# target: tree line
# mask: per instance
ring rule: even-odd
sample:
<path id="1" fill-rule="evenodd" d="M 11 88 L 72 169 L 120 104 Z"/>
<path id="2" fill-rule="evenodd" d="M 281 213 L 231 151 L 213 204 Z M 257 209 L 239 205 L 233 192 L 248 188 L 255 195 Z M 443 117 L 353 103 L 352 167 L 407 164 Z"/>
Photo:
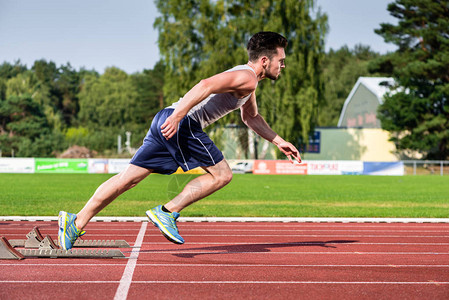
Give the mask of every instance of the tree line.
<path id="1" fill-rule="evenodd" d="M 163 65 L 158 64 L 152 69 L 130 75 L 115 67 L 107 68 L 102 75 L 93 70 L 76 70 L 68 64 L 59 66 L 50 61 L 38 60 L 29 69 L 19 61 L 14 63 L 3 62 L 0 66 L 0 147 L 3 156 L 34 157 L 52 157 L 73 145 L 85 146 L 104 155 L 112 154 L 116 146 L 117 135 L 130 131 L 135 133 L 134 146 L 141 141 L 152 118 L 162 106 Z"/>
<path id="2" fill-rule="evenodd" d="M 129 74 L 115 67 L 107 68 L 102 75 L 93 70 L 75 70 L 69 64 L 58 66 L 52 61 L 38 60 L 29 68 L 18 61 L 14 63 L 3 62 L 0 66 L 0 148 L 3 156 L 32 157 L 52 157 L 62 152 L 72 145 L 84 146 L 103 155 L 115 155 L 117 136 L 129 131 L 133 132 L 132 146 L 138 147 L 141 142 L 152 119 L 159 109 L 177 100 L 183 94 L 173 92 L 171 98 L 164 96 L 164 68 L 162 60 L 152 69 L 133 74 Z M 358 76 L 366 76 L 370 74 L 367 68 L 367 62 L 380 55 L 360 45 L 350 50 L 347 46 L 337 50 L 331 50 L 324 55 L 325 66 L 323 76 L 329 84 L 322 90 L 324 99 L 317 113 L 318 119 L 316 126 L 336 126 L 341 109 L 347 96 Z M 227 122 L 239 124 L 239 114 L 228 116 Z M 266 105 L 265 110 L 271 109 Z"/>
<path id="3" fill-rule="evenodd" d="M 273 1 L 269 0 L 214 1 L 208 0 L 156 0 L 160 15 L 154 25 L 158 31 L 161 60 L 150 70 L 129 74 L 115 67 L 107 68 L 102 75 L 94 70 L 76 70 L 68 64 L 59 66 L 50 61 L 38 60 L 29 68 L 19 62 L 0 64 L 0 150 L 4 156 L 54 156 L 73 145 L 85 146 L 105 156 L 114 155 L 117 136 L 131 130 L 133 147 L 139 146 L 153 117 L 159 109 L 178 100 L 185 92 L 201 79 L 247 61 L 245 45 L 252 33 L 263 30 L 277 31 L 287 37 L 289 44 L 286 50 L 287 66 L 277 83 L 267 80 L 261 82 L 256 95 L 261 113 L 278 133 L 294 143 L 304 142 L 316 126 L 336 126 L 344 101 L 359 76 L 394 76 L 398 85 L 386 98 L 378 113 L 384 128 L 392 132 L 398 149 L 418 150 L 430 158 L 444 159 L 448 157 L 448 60 L 448 1 L 396 0 L 387 7 L 390 13 L 399 19 L 398 25 L 381 24 L 376 32 L 398 46 L 398 51 L 384 55 L 374 52 L 367 46 L 359 45 L 351 49 L 345 47 L 324 52 L 324 39 L 328 29 L 326 15 L 321 13 L 313 0 L 298 1 L 294 0 Z M 228 124 L 243 125 L 237 113 L 232 113 L 206 130 L 219 141 L 219 127 Z M 241 141 L 247 140 L 246 131 L 242 131 Z"/>

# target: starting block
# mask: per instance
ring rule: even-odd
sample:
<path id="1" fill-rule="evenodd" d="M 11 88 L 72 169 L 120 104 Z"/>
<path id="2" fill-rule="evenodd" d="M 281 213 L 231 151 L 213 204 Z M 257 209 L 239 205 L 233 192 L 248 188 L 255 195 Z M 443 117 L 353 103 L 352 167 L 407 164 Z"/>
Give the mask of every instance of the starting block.
<path id="1" fill-rule="evenodd" d="M 125 256 L 119 249 L 77 249 L 63 250 L 58 247 L 52 238 L 48 235 L 44 238 L 40 232 L 38 227 L 34 227 L 33 230 L 26 235 L 27 240 L 12 240 L 8 241 L 5 237 L 1 237 L 0 242 L 0 259 L 13 259 L 20 260 L 28 257 L 49 258 L 124 258 Z M 82 247 L 86 248 L 99 247 L 130 248 L 129 244 L 123 240 L 119 240 L 115 241 L 111 240 L 82 240 L 75 242 L 74 247 Z M 17 249 L 14 247 L 23 247 L 26 249 Z"/>
<path id="2" fill-rule="evenodd" d="M 77 240 L 73 246 L 73 247 L 92 248 L 96 248 L 100 247 L 105 248 L 132 248 L 125 240 Z M 25 240 L 9 240 L 9 243 L 14 247 L 36 248 L 40 248 L 40 244 L 44 239 L 44 238 L 40 231 L 38 227 L 35 227 L 26 235 L 27 239 Z"/>
<path id="3" fill-rule="evenodd" d="M 10 259 L 21 260 L 25 258 L 22 254 L 12 247 L 11 245 L 6 238 L 2 236 L 1 238 L 0 236 L 0 259 Z"/>

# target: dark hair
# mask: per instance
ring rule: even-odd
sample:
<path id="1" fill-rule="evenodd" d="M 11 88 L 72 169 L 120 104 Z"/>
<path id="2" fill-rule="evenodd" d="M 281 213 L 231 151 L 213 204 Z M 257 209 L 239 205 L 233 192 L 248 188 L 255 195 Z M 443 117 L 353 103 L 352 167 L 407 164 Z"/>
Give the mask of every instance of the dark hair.
<path id="1" fill-rule="evenodd" d="M 277 48 L 281 47 L 284 48 L 286 47 L 288 42 L 286 38 L 279 34 L 274 32 L 260 32 L 253 35 L 249 41 L 247 45 L 247 49 L 249 57 L 249 61 L 254 61 L 262 56 L 266 56 L 271 59 L 277 52 Z"/>

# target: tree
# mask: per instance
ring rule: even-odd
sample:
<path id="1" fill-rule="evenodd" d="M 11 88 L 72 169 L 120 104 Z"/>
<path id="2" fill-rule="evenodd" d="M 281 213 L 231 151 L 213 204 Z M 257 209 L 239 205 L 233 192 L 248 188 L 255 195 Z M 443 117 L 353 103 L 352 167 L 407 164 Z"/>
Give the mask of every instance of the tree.
<path id="1" fill-rule="evenodd" d="M 57 78 L 53 84 L 54 92 L 57 96 L 58 100 L 57 110 L 61 113 L 65 126 L 69 126 L 74 123 L 76 116 L 79 111 L 79 100 L 77 97 L 80 88 L 81 82 L 81 78 L 80 73 L 73 69 L 70 64 L 66 64 L 68 65 L 63 65 L 58 68 Z"/>
<path id="2" fill-rule="evenodd" d="M 45 157 L 51 155 L 58 150 L 62 150 L 64 144 L 61 136 L 52 135 L 51 129 L 39 104 L 33 101 L 29 95 L 23 95 L 21 96 L 11 96 L 5 100 L 0 100 L 0 139 L 2 147 L 2 152 L 7 155 L 12 155 L 14 150 L 16 156 L 28 157 L 29 156 L 38 156 Z"/>
<path id="3" fill-rule="evenodd" d="M 150 121 L 157 113 L 160 110 L 164 107 L 162 87 L 164 83 L 164 70 L 165 68 L 161 60 L 159 61 L 152 70 L 145 70 L 141 73 L 132 74 L 130 77 L 133 88 L 136 92 L 136 103 L 133 109 L 132 116 L 133 114 L 132 122 L 136 124 L 136 128 L 143 131 L 149 127 Z"/>
<path id="4" fill-rule="evenodd" d="M 129 109 L 135 101 L 136 96 L 128 74 L 118 68 L 112 67 L 106 69 L 103 75 L 98 77 L 92 76 L 86 77 L 82 89 L 79 94 L 80 104 L 80 108 L 79 117 L 80 121 L 86 124 L 93 128 L 111 127 L 120 127 L 131 120 Z"/>
<path id="5" fill-rule="evenodd" d="M 26 66 L 21 64 L 19 59 L 13 65 L 7 62 L 2 63 L 0 66 L 0 99 L 6 99 L 6 83 L 9 79 L 17 76 L 17 75 L 27 71 L 27 70 Z"/>
<path id="6" fill-rule="evenodd" d="M 84 82 L 78 95 L 80 107 L 78 118 L 78 123 L 84 127 L 88 128 L 88 136 L 82 145 L 100 152 L 114 147 L 117 135 L 120 134 L 124 135 L 125 131 L 130 131 L 137 134 L 137 138 L 132 140 L 140 142 L 145 134 L 156 105 L 147 103 L 148 98 L 144 95 L 139 94 L 142 88 L 140 85 L 142 79 L 139 74 L 131 76 L 116 67 L 106 68 L 105 73 L 100 76 L 93 74 L 87 74 L 83 80 Z M 154 99 L 154 103 L 158 103 L 159 99 Z"/>
<path id="7" fill-rule="evenodd" d="M 323 91 L 323 82 L 321 76 L 321 67 L 324 54 L 324 35 L 327 29 L 327 18 L 318 11 L 315 18 L 309 16 L 314 6 L 314 0 L 283 0 L 279 1 L 267 0 L 214 1 L 208 0 L 194 0 L 190 1 L 174 0 L 157 0 L 156 4 L 161 14 L 156 20 L 155 25 L 159 32 L 159 47 L 166 66 L 164 92 L 167 102 L 174 102 L 201 79 L 222 71 L 247 61 L 246 43 L 253 34 L 259 31 L 274 31 L 283 34 L 290 42 L 286 50 L 287 58 L 287 67 L 281 75 L 281 79 L 274 85 L 270 80 L 260 84 L 257 94 L 260 110 L 271 126 L 282 136 L 296 144 L 300 138 L 306 141 L 316 122 L 318 108 Z M 237 114 L 229 114 L 222 122 L 237 123 L 240 119 Z"/>
<path id="8" fill-rule="evenodd" d="M 323 105 L 319 108 L 318 119 L 318 126 L 337 126 L 338 121 L 345 101 L 357 80 L 361 76 L 376 76 L 377 74 L 370 71 L 368 67 L 371 61 L 380 56 L 379 54 L 372 51 L 369 46 L 357 45 L 353 49 L 349 49 L 346 45 L 336 51 L 331 49 L 326 55 L 324 60 L 323 77 L 326 83 L 325 88 Z"/>
<path id="9" fill-rule="evenodd" d="M 385 40 L 398 46 L 397 51 L 378 60 L 372 68 L 385 72 L 392 72 L 397 84 L 396 90 L 385 97 L 385 103 L 379 107 L 379 116 L 383 128 L 393 133 L 392 139 L 399 150 L 413 150 L 421 152 L 428 158 L 439 159 L 447 159 L 449 155 L 449 75 L 448 71 L 449 61 L 449 0 L 397 0 L 387 6 L 390 14 L 398 19 L 398 24 L 382 24 L 380 29 L 375 30 L 376 34 L 382 35 Z"/>
<path id="10" fill-rule="evenodd" d="M 15 76 L 8 79 L 5 83 L 5 88 L 4 97 L 1 99 L 6 99 L 12 96 L 21 96 L 26 94 L 30 95 L 35 96 L 36 87 L 37 81 L 35 76 L 32 71 L 27 71 L 20 73 Z"/>
<path id="11" fill-rule="evenodd" d="M 61 132 L 71 123 L 76 112 L 77 100 L 75 96 L 78 91 L 79 85 L 79 79 L 76 75 L 76 71 L 71 68 L 70 64 L 58 68 L 54 62 L 48 62 L 44 59 L 35 61 L 32 70 L 37 80 L 35 87 L 35 93 L 32 95 L 34 100 L 43 106 L 45 114 L 49 122 L 54 129 Z"/>
<path id="12" fill-rule="evenodd" d="M 74 70 L 69 63 L 59 66 L 50 61 L 37 60 L 29 70 L 18 61 L 14 64 L 4 63 L 0 65 L 0 143 L 3 155 L 11 155 L 13 148 L 15 156 L 47 156 L 63 149 L 67 143 L 71 144 L 78 143 L 101 152 L 115 148 L 117 134 L 124 134 L 126 130 L 133 133 L 132 146 L 138 146 L 145 135 L 152 118 L 163 105 L 163 95 L 162 90 L 165 66 L 161 61 L 152 69 L 130 75 L 116 68 L 108 68 L 102 76 L 94 70 Z"/>

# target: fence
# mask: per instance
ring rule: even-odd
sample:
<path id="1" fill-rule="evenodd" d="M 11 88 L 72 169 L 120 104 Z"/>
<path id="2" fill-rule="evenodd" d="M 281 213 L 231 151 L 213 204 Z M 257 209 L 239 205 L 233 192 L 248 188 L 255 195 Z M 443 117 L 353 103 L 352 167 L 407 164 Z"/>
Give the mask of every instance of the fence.
<path id="1" fill-rule="evenodd" d="M 414 161 L 408 160 L 404 160 L 404 175 L 438 175 L 442 176 L 445 175 L 449 175 L 449 161 L 425 160 L 421 161 L 413 160 Z"/>

